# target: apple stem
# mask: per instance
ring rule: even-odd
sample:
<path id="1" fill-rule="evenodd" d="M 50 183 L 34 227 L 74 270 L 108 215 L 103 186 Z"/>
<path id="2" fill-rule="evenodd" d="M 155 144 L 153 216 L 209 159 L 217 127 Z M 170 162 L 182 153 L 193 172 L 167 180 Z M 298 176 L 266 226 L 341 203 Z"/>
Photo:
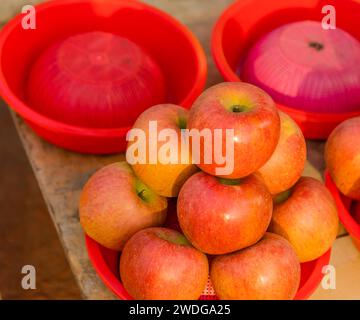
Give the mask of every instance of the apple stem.
<path id="1" fill-rule="evenodd" d="M 178 121 L 178 125 L 179 129 L 186 129 L 187 127 L 187 119 L 183 117 L 180 117 Z"/>
<path id="2" fill-rule="evenodd" d="M 146 196 L 145 198 L 145 194 L 146 190 L 144 189 L 142 189 L 139 193 L 138 191 L 138 195 L 143 201 L 147 201 Z"/>
<path id="3" fill-rule="evenodd" d="M 246 111 L 248 108 L 246 106 L 240 105 L 234 105 L 233 107 L 232 105 L 231 111 L 235 113 L 238 113 Z"/>

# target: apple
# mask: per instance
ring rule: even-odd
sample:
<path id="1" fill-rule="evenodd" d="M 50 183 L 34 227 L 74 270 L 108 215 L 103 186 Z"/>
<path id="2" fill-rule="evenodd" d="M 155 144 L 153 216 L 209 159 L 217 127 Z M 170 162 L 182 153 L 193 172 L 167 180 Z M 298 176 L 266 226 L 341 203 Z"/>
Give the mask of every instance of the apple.
<path id="1" fill-rule="evenodd" d="M 280 120 L 278 112 L 273 101 L 269 95 L 262 90 L 250 84 L 239 82 L 229 82 L 216 85 L 206 90 L 195 102 L 190 111 L 188 126 L 189 129 L 196 129 L 200 132 L 205 129 L 210 130 L 215 138 L 215 129 L 222 129 L 222 150 L 225 157 L 225 151 L 226 141 L 225 130 L 230 129 L 234 130 L 233 142 L 233 162 L 234 170 L 230 173 L 225 175 L 217 174 L 216 169 L 220 166 L 215 160 L 214 148 L 215 143 L 220 143 L 213 138 L 212 159 L 209 164 L 204 158 L 205 139 L 200 139 L 200 149 L 196 155 L 200 160 L 198 166 L 204 171 L 213 175 L 218 175 L 226 178 L 233 179 L 241 178 L 251 174 L 257 170 L 268 161 L 275 149 L 279 139 L 280 133 Z"/>
<path id="2" fill-rule="evenodd" d="M 149 108 L 139 116 L 132 129 L 138 129 L 143 130 L 147 139 L 145 148 L 146 156 L 144 163 L 137 163 L 132 165 L 134 171 L 139 178 L 157 193 L 162 196 L 169 197 L 176 197 L 181 187 L 188 177 L 197 172 L 197 167 L 192 163 L 191 152 L 191 148 L 184 143 L 183 134 L 181 130 L 186 128 L 188 117 L 188 111 L 180 106 L 169 104 L 163 104 Z M 149 154 L 154 142 L 149 142 L 150 131 L 149 126 L 150 121 L 156 121 L 157 125 L 157 131 L 166 130 L 172 130 L 177 134 L 177 139 L 172 141 L 157 141 L 155 149 L 156 156 L 156 160 L 151 163 Z M 161 149 L 166 144 L 178 149 L 178 155 L 173 163 L 165 163 L 159 155 Z M 136 141 L 130 141 L 128 145 L 127 154 L 127 159 L 130 163 L 134 153 L 131 149 L 136 147 L 135 145 Z"/>
<path id="3" fill-rule="evenodd" d="M 180 226 L 185 235 L 196 248 L 208 254 L 224 254 L 244 248 L 257 242 L 265 233 L 270 223 L 273 207 L 272 196 L 259 178 L 254 175 L 239 179 L 225 179 L 199 172 L 188 179 L 185 183 L 179 194 L 177 206 L 177 213 Z"/>
<path id="4" fill-rule="evenodd" d="M 206 255 L 195 249 L 182 234 L 174 230 L 163 228 L 149 228 L 140 231 L 133 236 L 126 244 L 121 255 L 120 262 L 120 274 L 122 282 L 125 288 L 132 297 L 136 299 L 147 300 L 189 300 L 198 299 L 204 289 L 208 279 L 209 271 L 208 261 Z"/>
<path id="5" fill-rule="evenodd" d="M 329 137 L 325 149 L 325 159 L 327 168 L 335 184 L 342 193 L 348 197 L 356 200 L 360 200 L 360 121 L 360 117 L 356 117 L 345 121 L 336 127 Z"/>
<path id="6" fill-rule="evenodd" d="M 279 111 L 281 123 L 280 138 L 276 148 L 271 157 L 258 171 L 271 194 L 275 195 L 284 191 L 292 187 L 301 176 L 306 162 L 306 144 L 305 139 L 301 130 L 291 117 L 282 112 Z"/>
<path id="7" fill-rule="evenodd" d="M 87 235 L 107 248 L 115 250 L 121 250 L 129 238 L 135 233 L 143 228 L 163 225 L 166 218 L 167 206 L 167 199 L 158 195 L 150 189 L 140 180 L 136 177 L 131 168 L 126 162 L 119 162 L 107 166 L 96 172 L 87 182 L 82 191 L 80 198 L 79 211 L 81 224 Z"/>
<path id="8" fill-rule="evenodd" d="M 293 188 L 280 195 L 275 201 L 274 209 L 269 231 L 280 235 L 287 239 L 292 245 L 299 258 L 300 262 L 307 262 L 318 258 L 329 250 L 337 236 L 339 225 L 337 210 L 336 205 L 328 189 L 319 181 L 310 177 L 302 177 Z"/>
<path id="9" fill-rule="evenodd" d="M 301 270 L 299 261 L 292 247 L 289 242 L 280 236 L 270 233 L 266 233 L 264 237 L 258 242 L 252 246 L 230 254 L 215 257 L 211 264 L 210 271 L 210 277 L 216 293 L 219 298 L 223 300 L 286 300 L 293 299 L 299 287 Z"/>

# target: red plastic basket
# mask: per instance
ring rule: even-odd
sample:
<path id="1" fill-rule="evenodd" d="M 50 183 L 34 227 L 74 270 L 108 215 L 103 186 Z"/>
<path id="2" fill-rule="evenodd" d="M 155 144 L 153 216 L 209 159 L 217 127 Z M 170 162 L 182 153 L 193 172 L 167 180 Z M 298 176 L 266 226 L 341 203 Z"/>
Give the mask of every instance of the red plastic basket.
<path id="1" fill-rule="evenodd" d="M 353 201 L 341 194 L 337 187 L 333 181 L 328 171 L 325 171 L 325 182 L 327 187 L 330 191 L 336 203 L 338 210 L 339 218 L 341 222 L 345 228 L 349 233 L 354 243 L 360 252 L 360 224 L 356 221 L 351 213 L 351 209 L 353 208 L 352 203 Z"/>
<path id="2" fill-rule="evenodd" d="M 214 29 L 212 37 L 212 52 L 216 65 L 226 81 L 241 81 L 236 72 L 238 64 L 241 59 L 260 36 L 286 23 L 304 20 L 311 20 L 322 21 L 324 15 L 322 11 L 323 6 L 330 4 L 336 7 L 336 21 L 337 27 L 341 28 L 360 40 L 360 29 L 358 25 L 360 18 L 360 3 L 352 0 L 335 0 L 330 3 L 326 0 L 303 0 L 299 1 L 279 0 L 275 1 L 263 0 L 243 0 L 234 2 L 221 16 Z M 278 103 L 278 108 L 289 114 L 300 126 L 306 138 L 315 139 L 325 139 L 337 125 L 346 119 L 360 115 L 360 107 L 358 112 L 336 113 L 319 113 L 302 111 Z"/>
<path id="3" fill-rule="evenodd" d="M 102 246 L 94 240 L 86 235 L 86 245 L 89 257 L 97 273 L 105 284 L 115 295 L 124 300 L 129 300 L 133 299 L 127 292 L 121 283 L 119 271 L 119 266 L 120 252 L 114 251 L 106 248 Z M 331 248 L 328 252 L 316 260 L 301 264 L 301 279 L 299 288 L 294 300 L 304 300 L 310 297 L 313 292 L 315 291 L 322 279 L 324 274 L 322 272 L 323 267 L 329 264 L 331 252 Z M 176 215 L 176 203 L 173 199 L 169 206 L 169 211 L 166 226 L 175 229 L 179 230 Z M 202 295 L 199 300 L 213 300 L 217 297 L 213 295 Z"/>
<path id="4" fill-rule="evenodd" d="M 23 30 L 21 22 L 24 15 L 19 15 L 9 22 L 0 33 L 0 93 L 12 109 L 22 116 L 34 131 L 48 141 L 64 148 L 78 152 L 100 154 L 120 152 L 126 148 L 125 134 L 131 127 L 127 126 L 116 128 L 90 128 L 71 125 L 49 118 L 31 108 L 25 101 L 24 84 L 35 59 L 46 48 L 56 40 L 75 34 L 92 31 L 101 31 L 114 33 L 129 39 L 145 49 L 157 62 L 165 77 L 168 101 L 186 107 L 190 107 L 192 103 L 201 92 L 205 85 L 207 70 L 206 57 L 198 41 L 186 27 L 167 14 L 153 7 L 134 0 L 53 0 L 36 6 L 36 16 L 37 28 L 33 30 Z"/>

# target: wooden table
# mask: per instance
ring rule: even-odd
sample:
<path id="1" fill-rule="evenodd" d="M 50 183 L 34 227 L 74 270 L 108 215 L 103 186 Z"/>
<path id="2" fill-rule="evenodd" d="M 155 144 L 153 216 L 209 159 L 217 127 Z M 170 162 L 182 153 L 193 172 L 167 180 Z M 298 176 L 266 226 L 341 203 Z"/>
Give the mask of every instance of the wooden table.
<path id="1" fill-rule="evenodd" d="M 84 234 L 79 223 L 78 212 L 78 200 L 82 187 L 91 174 L 104 165 L 124 159 L 124 155 L 104 156 L 87 156 L 65 151 L 47 143 L 33 133 L 20 117 L 13 113 L 13 118 L 20 137 L 32 166 L 63 246 L 70 265 L 84 298 L 89 299 L 114 299 L 114 295 L 106 288 L 96 274 L 87 256 L 84 239 Z M 219 73 L 218 73 L 210 56 L 209 46 L 211 30 L 217 18 L 226 6 L 233 2 L 233 0 L 148 0 L 144 2 L 150 3 L 170 13 L 188 26 L 200 40 L 207 54 L 209 67 L 208 86 L 223 81 Z M 360 260 L 359 255 L 352 246 L 347 236 L 335 244 L 332 261 L 339 267 L 337 278 L 347 277 L 349 280 L 349 268 L 360 270 Z M 309 159 L 319 171 L 324 169 L 323 156 L 323 143 L 308 141 Z M 352 285 L 353 294 L 336 295 L 336 290 L 331 294 L 320 288 L 313 297 L 320 298 L 338 298 L 347 297 L 360 299 L 360 281 L 358 277 L 358 287 L 354 290 L 354 283 L 350 281 L 345 281 L 347 285 Z M 344 255 L 344 250 L 350 253 L 350 260 Z M 339 268 L 349 263 L 351 267 Z"/>

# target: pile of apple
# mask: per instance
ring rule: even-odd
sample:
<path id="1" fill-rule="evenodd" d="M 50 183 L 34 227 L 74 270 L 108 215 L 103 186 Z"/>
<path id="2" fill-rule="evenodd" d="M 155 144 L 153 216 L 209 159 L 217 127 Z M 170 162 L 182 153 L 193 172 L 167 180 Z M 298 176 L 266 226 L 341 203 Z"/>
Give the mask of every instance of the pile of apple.
<path id="1" fill-rule="evenodd" d="M 201 130 L 234 129 L 234 171 L 227 176 L 216 176 L 216 164 L 207 162 L 201 157 L 200 163 L 194 166 L 190 152 L 177 163 L 163 164 L 159 162 L 131 165 L 121 162 L 104 167 L 91 177 L 82 191 L 80 202 L 80 219 L 85 232 L 92 238 L 105 247 L 122 252 L 120 260 L 120 274 L 123 285 L 130 295 L 136 299 L 198 299 L 210 278 L 217 297 L 221 299 L 292 299 L 298 290 L 300 279 L 300 263 L 316 259 L 325 253 L 331 246 L 337 235 L 338 221 L 336 206 L 329 192 L 319 180 L 302 176 L 306 158 L 306 145 L 302 132 L 289 116 L 277 110 L 271 97 L 259 88 L 245 83 L 223 83 L 207 89 L 195 102 L 190 111 L 178 106 L 169 104 L 154 106 L 140 115 L 134 126 L 149 136 L 149 121 L 157 121 L 158 130 L 169 128 L 178 131 L 178 140 L 172 142 L 182 146 L 184 128 Z M 177 197 L 177 216 L 182 233 L 164 227 L 169 197 Z M 170 141 L 160 141 L 155 147 L 159 150 Z M 147 157 L 154 144 L 149 143 L 146 152 Z M 204 152 L 204 141 L 201 140 L 200 156 Z M 128 150 L 134 147 L 135 140 L 128 144 Z"/>

